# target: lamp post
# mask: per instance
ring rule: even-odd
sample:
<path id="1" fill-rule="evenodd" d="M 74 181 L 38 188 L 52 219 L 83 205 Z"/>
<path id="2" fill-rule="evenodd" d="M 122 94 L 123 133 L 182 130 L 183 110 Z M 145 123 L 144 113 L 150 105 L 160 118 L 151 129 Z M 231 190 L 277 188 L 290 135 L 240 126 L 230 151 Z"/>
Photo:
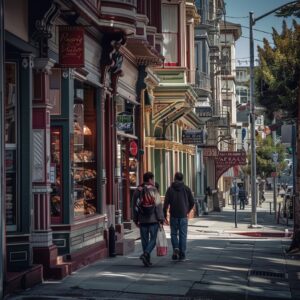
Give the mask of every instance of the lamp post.
<path id="1" fill-rule="evenodd" d="M 292 4 L 297 3 L 300 1 L 299 0 L 293 1 L 280 6 L 256 18 L 253 17 L 253 12 L 249 12 L 249 28 L 250 32 L 249 36 L 250 42 L 250 98 L 250 119 L 251 127 L 250 125 L 251 133 L 250 143 L 251 147 L 251 203 L 252 207 L 251 214 L 251 223 L 250 228 L 258 227 L 257 222 L 257 215 L 256 206 L 257 200 L 256 189 L 257 191 L 256 184 L 256 149 L 255 144 L 256 146 L 255 137 L 255 110 L 254 87 L 254 46 L 253 31 L 253 27 L 257 21 L 273 13 L 286 6 Z"/>

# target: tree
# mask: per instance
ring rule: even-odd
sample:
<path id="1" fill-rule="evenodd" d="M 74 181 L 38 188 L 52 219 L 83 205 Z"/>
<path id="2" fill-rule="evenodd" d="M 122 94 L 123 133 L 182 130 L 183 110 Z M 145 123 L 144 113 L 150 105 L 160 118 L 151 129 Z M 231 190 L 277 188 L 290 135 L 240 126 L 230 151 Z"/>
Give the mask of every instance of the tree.
<path id="1" fill-rule="evenodd" d="M 300 26 L 294 20 L 292 28 L 288 28 L 286 23 L 284 20 L 282 28 L 282 32 L 280 35 L 273 27 L 273 35 L 274 47 L 272 47 L 268 40 L 264 39 L 264 48 L 258 47 L 258 52 L 260 65 L 256 70 L 256 95 L 259 103 L 267 108 L 267 116 L 272 119 L 273 119 L 275 113 L 282 112 L 291 118 L 295 118 L 297 115 L 297 101 L 298 79 L 300 75 Z"/>
<path id="2" fill-rule="evenodd" d="M 276 171 L 280 172 L 287 168 L 287 164 L 284 160 L 286 156 L 286 152 L 285 148 L 282 144 L 274 145 L 274 143 L 271 136 L 267 136 L 264 140 L 259 134 L 256 139 L 257 144 L 256 153 L 256 172 L 258 176 L 264 179 L 271 176 L 271 173 Z M 251 157 L 252 156 L 248 155 L 248 161 L 249 163 L 245 166 L 241 167 L 244 173 L 251 175 Z M 278 153 L 278 161 L 277 168 L 272 159 L 274 152 Z"/>
<path id="3" fill-rule="evenodd" d="M 281 17 L 283 16 L 285 17 L 290 16 L 294 16 L 299 18 L 300 16 L 300 1 L 299 1 L 296 3 L 286 5 L 276 13 L 276 15 Z"/>
<path id="4" fill-rule="evenodd" d="M 283 21 L 283 29 L 280 35 L 273 28 L 273 38 L 275 46 L 272 48 L 265 39 L 263 48 L 259 48 L 259 57 L 261 62 L 261 66 L 258 70 L 256 84 L 259 92 L 258 99 L 262 105 L 266 106 L 270 116 L 273 117 L 275 112 L 280 109 L 286 111 L 290 116 L 297 119 L 297 131 L 300 132 L 300 27 L 294 20 L 292 29 L 288 29 L 286 23 Z M 297 154 L 297 177 L 296 182 L 298 182 L 295 187 L 296 193 L 294 200 L 294 230 L 293 239 L 288 252 L 300 251 L 300 188 L 299 184 L 300 180 L 300 136 L 298 133 L 296 142 Z M 300 16 L 300 0 L 295 4 L 288 4 L 278 11 L 277 15 L 282 16 Z"/>
<path id="5" fill-rule="evenodd" d="M 272 176 L 271 175 L 271 173 L 276 171 L 276 167 L 272 159 L 273 155 L 274 152 L 278 153 L 278 160 L 277 171 L 282 171 L 286 167 L 286 163 L 284 162 L 285 154 L 285 149 L 283 145 L 282 144 L 274 145 L 273 141 L 271 136 L 267 136 L 267 138 L 262 140 L 261 136 L 258 136 L 256 140 L 257 142 L 257 151 L 256 149 L 257 157 L 256 155 L 257 163 L 257 173 L 260 177 L 264 178 Z"/>

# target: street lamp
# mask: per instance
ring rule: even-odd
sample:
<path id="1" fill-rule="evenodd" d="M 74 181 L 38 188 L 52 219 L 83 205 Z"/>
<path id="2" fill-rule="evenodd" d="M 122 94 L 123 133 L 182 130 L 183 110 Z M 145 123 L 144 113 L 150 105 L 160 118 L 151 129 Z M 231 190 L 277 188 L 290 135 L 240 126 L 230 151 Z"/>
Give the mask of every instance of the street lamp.
<path id="1" fill-rule="evenodd" d="M 288 5 L 293 4 L 299 3 L 299 0 L 295 1 L 292 1 L 276 8 L 256 18 L 253 18 L 253 12 L 249 12 L 249 28 L 250 32 L 249 36 L 250 40 L 250 109 L 251 137 L 250 141 L 251 149 L 251 200 L 252 210 L 251 223 L 250 227 L 253 228 L 258 227 L 257 223 L 257 219 L 256 202 L 257 202 L 256 195 L 256 159 L 255 136 L 255 111 L 254 88 L 254 46 L 253 31 L 253 27 L 257 21 L 271 14 Z"/>

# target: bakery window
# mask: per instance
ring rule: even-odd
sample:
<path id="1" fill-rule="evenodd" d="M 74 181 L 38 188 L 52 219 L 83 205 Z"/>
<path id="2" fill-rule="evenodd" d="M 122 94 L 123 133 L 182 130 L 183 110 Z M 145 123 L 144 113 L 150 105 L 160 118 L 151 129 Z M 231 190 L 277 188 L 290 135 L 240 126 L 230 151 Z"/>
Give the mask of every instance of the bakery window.
<path id="1" fill-rule="evenodd" d="M 5 174 L 6 184 L 5 189 L 6 191 L 5 196 L 6 218 L 6 227 L 7 231 L 15 231 L 17 228 L 17 214 L 18 204 L 17 206 L 18 192 L 17 167 L 18 167 L 17 154 L 17 102 L 18 97 L 17 92 L 17 63 L 13 62 L 5 62 L 5 75 L 6 73 L 5 82 L 4 104 L 5 116 L 4 123 L 5 141 Z"/>
<path id="2" fill-rule="evenodd" d="M 61 69 L 57 69 L 53 68 L 49 77 L 49 87 L 50 87 L 49 91 L 49 95 L 50 103 L 52 104 L 51 115 L 60 115 L 61 113 Z"/>
<path id="3" fill-rule="evenodd" d="M 95 214 L 97 210 L 97 182 L 96 143 L 96 121 L 95 89 L 89 86 L 76 81 L 75 83 L 74 114 L 74 150 L 72 166 L 72 172 L 73 178 L 74 218 Z"/>
<path id="4" fill-rule="evenodd" d="M 62 127 L 51 127 L 51 154 L 50 175 L 50 179 L 52 191 L 50 196 L 51 216 L 51 223 L 54 224 L 61 223 L 62 215 Z"/>

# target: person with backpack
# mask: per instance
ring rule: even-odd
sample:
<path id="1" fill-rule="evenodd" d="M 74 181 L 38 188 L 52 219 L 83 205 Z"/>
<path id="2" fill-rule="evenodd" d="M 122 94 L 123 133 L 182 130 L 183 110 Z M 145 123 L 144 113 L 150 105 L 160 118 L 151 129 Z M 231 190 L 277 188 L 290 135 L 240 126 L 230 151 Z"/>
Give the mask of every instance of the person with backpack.
<path id="1" fill-rule="evenodd" d="M 189 187 L 184 184 L 183 179 L 183 173 L 177 172 L 174 177 L 174 181 L 171 185 L 167 190 L 165 195 L 164 206 L 163 208 L 165 219 L 167 219 L 167 213 L 169 208 L 170 218 L 171 240 L 173 250 L 172 260 L 185 260 L 186 256 L 187 240 L 188 216 L 194 205 L 195 201 L 191 191 Z"/>
<path id="2" fill-rule="evenodd" d="M 143 252 L 140 258 L 144 265 L 148 267 L 152 265 L 150 260 L 150 256 L 152 251 L 156 245 L 157 231 L 158 233 L 159 226 L 163 224 L 164 220 L 163 209 L 162 204 L 159 193 L 155 185 L 154 178 L 154 174 L 151 172 L 146 172 L 143 176 L 143 183 L 138 187 L 134 193 L 133 198 L 133 220 L 136 226 L 140 228 L 140 233 Z"/>

